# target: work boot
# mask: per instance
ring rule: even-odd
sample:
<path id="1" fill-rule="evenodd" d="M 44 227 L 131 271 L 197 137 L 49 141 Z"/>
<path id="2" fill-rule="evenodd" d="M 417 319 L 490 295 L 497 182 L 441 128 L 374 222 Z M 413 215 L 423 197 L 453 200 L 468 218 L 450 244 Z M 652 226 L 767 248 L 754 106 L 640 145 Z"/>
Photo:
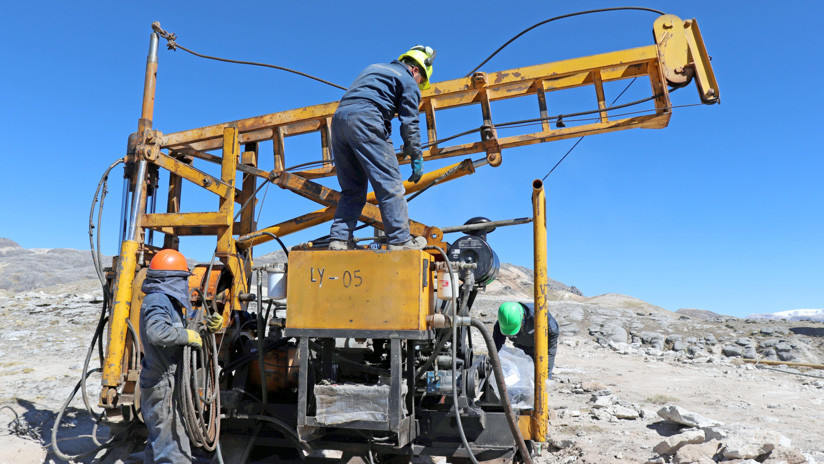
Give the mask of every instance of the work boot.
<path id="1" fill-rule="evenodd" d="M 355 248 L 355 242 L 351 239 L 348 241 L 336 240 L 332 240 L 329 244 L 328 249 L 332 251 L 339 251 L 350 250 Z"/>
<path id="2" fill-rule="evenodd" d="M 403 250 L 420 250 L 424 248 L 427 243 L 425 237 L 413 237 L 409 239 L 409 240 L 402 244 L 396 245 L 392 244 L 388 244 L 386 248 L 390 251 Z"/>

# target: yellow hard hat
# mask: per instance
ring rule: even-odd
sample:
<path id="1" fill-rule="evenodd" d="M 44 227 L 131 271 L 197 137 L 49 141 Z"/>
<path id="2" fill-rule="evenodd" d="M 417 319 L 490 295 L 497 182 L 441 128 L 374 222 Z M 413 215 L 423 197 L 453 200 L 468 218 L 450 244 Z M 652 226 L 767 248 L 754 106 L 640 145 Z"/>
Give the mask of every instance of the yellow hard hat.
<path id="1" fill-rule="evenodd" d="M 417 63 L 419 68 L 422 72 L 423 76 L 423 80 L 419 86 L 422 91 L 430 88 L 430 80 L 432 75 L 433 69 L 432 65 L 436 54 L 435 50 L 428 46 L 416 45 L 408 51 L 400 56 L 397 60 L 402 60 L 405 58 L 409 58 Z"/>

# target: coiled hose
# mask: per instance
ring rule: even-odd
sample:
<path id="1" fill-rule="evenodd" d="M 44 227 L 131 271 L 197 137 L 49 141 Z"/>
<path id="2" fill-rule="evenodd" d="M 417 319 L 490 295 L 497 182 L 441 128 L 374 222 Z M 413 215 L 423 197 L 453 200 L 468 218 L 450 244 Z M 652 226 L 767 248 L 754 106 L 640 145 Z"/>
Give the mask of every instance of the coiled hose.
<path id="1" fill-rule="evenodd" d="M 214 334 L 206 330 L 202 322 L 196 319 L 189 322 L 187 329 L 199 331 L 203 342 L 201 348 L 184 347 L 182 363 L 178 375 L 176 392 L 190 441 L 197 447 L 201 447 L 208 451 L 214 451 L 218 443 L 220 432 L 220 395 L 218 375 L 217 348 Z"/>

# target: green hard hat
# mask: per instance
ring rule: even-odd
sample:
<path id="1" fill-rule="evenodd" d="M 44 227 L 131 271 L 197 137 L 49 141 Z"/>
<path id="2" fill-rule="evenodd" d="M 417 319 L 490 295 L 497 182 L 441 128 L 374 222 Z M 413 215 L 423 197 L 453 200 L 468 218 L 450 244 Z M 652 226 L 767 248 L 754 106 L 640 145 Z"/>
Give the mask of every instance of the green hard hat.
<path id="1" fill-rule="evenodd" d="M 509 336 L 517 334 L 520 330 L 523 318 L 523 308 L 521 304 L 516 302 L 506 302 L 501 304 L 498 310 L 498 317 L 499 327 L 502 333 L 503 334 Z"/>

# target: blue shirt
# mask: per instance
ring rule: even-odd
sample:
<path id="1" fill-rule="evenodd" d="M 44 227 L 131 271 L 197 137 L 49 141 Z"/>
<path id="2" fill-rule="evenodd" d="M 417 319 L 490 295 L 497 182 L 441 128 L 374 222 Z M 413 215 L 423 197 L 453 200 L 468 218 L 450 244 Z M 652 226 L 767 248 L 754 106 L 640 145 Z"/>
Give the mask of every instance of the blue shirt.
<path id="1" fill-rule="evenodd" d="M 340 106 L 344 106 L 349 102 L 355 102 L 359 100 L 366 100 L 372 103 L 383 117 L 387 136 L 391 135 L 391 121 L 397 113 L 401 126 L 401 135 L 404 145 L 404 154 L 414 158 L 422 156 L 420 144 L 419 113 L 419 107 L 421 95 L 418 85 L 408 67 L 400 61 L 396 60 L 389 63 L 372 64 L 362 71 L 345 93 L 340 102 Z"/>

